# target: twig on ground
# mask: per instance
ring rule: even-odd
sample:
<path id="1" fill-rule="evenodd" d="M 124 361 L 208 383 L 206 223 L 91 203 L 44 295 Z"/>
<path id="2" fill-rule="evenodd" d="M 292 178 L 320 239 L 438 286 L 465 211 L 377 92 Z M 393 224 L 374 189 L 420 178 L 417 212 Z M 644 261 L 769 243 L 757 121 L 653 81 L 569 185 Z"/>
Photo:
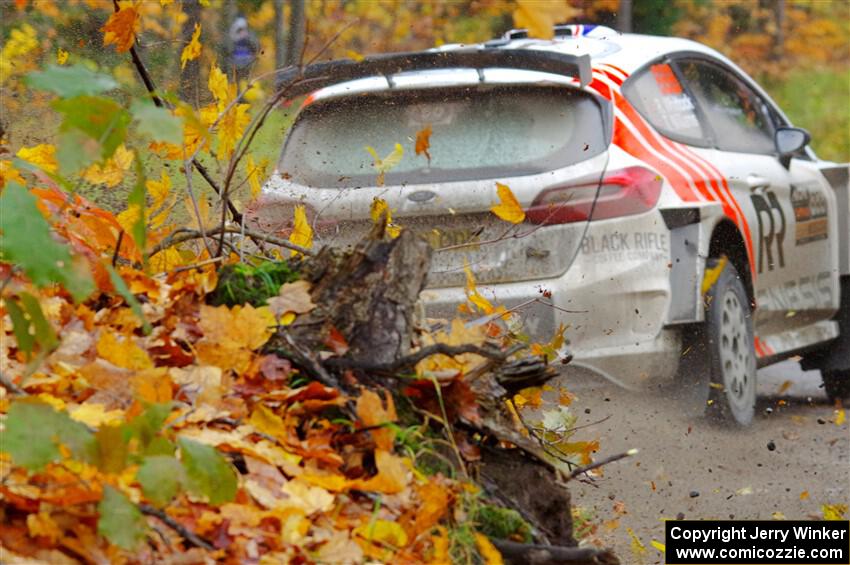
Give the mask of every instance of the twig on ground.
<path id="1" fill-rule="evenodd" d="M 211 551 L 215 549 L 213 545 L 169 516 L 163 511 L 143 503 L 138 505 L 139 510 L 144 514 L 155 517 L 179 534 L 186 542 L 194 546 Z"/>
<path id="2" fill-rule="evenodd" d="M 615 563 L 619 562 L 609 550 L 589 547 L 570 547 L 550 545 L 528 544 L 498 539 L 492 539 L 491 541 L 504 557 L 510 562 L 536 564 L 553 563 L 569 563 L 574 565 Z"/>
<path id="3" fill-rule="evenodd" d="M 628 451 L 613 455 L 583 467 L 579 467 L 573 470 L 565 479 L 567 481 L 574 479 L 581 475 L 610 463 L 638 454 L 638 449 L 630 449 Z"/>

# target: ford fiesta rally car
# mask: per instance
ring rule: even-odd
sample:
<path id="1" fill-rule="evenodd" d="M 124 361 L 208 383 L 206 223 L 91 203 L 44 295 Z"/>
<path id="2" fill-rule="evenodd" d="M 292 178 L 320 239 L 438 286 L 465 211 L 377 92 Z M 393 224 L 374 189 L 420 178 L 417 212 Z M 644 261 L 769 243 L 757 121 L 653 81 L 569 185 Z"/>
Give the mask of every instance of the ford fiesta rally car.
<path id="1" fill-rule="evenodd" d="M 745 425 L 754 417 L 756 368 L 799 354 L 806 368 L 820 368 L 830 398 L 847 397 L 850 387 L 850 240 L 847 166 L 820 161 L 808 146 L 809 133 L 794 127 L 758 85 L 733 63 L 712 49 L 688 40 L 627 34 L 591 25 L 557 26 L 553 40 L 530 39 L 522 29 L 481 45 L 450 45 L 419 53 L 380 55 L 363 60 L 322 63 L 300 71 L 311 89 L 287 137 L 278 165 L 251 217 L 260 228 L 287 234 L 296 204 L 305 205 L 319 244 L 344 246 L 354 243 L 371 227 L 370 208 L 375 197 L 387 200 L 395 223 L 422 234 L 436 250 L 423 299 L 430 315 L 450 317 L 465 300 L 465 266 L 470 266 L 481 292 L 500 304 L 521 310 L 526 332 L 545 340 L 564 323 L 575 364 L 628 387 L 671 383 L 688 405 Z M 489 211 L 498 200 L 496 182 L 507 184 L 525 210 L 525 221 L 513 227 Z M 414 152 L 415 139 L 430 127 L 429 150 Z"/>

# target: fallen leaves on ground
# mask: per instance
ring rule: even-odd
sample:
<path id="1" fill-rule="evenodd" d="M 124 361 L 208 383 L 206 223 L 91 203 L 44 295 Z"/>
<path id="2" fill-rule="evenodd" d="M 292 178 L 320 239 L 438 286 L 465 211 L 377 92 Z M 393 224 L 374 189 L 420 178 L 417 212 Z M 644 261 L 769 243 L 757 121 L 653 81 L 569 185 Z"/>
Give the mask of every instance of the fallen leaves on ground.
<path id="1" fill-rule="evenodd" d="M 9 293 L 31 292 L 60 341 L 34 370 L 27 372 L 27 358 L 6 318 L 3 323 L 3 369 L 27 395 L 15 396 L 0 388 L 5 440 L 0 451 L 0 489 L 5 521 L 0 540 L 12 556 L 57 562 L 74 558 L 102 562 L 170 560 L 283 562 L 323 560 L 338 562 L 371 560 L 425 562 L 446 554 L 445 527 L 463 486 L 439 473 L 427 475 L 418 470 L 409 453 L 399 450 L 397 409 L 390 393 L 360 389 L 350 399 L 339 390 L 307 380 L 288 360 L 262 350 L 276 328 L 275 315 L 301 316 L 314 308 L 307 281 L 284 284 L 268 306 L 212 306 L 204 302 L 217 280 L 213 264 L 156 276 L 130 266 L 121 266 L 119 277 L 129 294 L 125 296 L 106 285 L 88 300 L 76 303 L 68 293 L 39 291 L 21 277 L 11 278 Z M 39 206 L 62 206 L 53 227 L 64 236 L 72 226 L 91 239 L 86 248 L 94 256 L 112 258 L 117 230 L 114 217 L 87 205 L 85 215 L 75 202 L 47 191 L 40 193 Z M 448 411 L 454 416 L 475 420 L 475 395 L 464 395 L 457 381 L 446 389 Z M 467 328 L 460 322 L 432 339 L 448 343 L 484 343 L 483 328 Z M 483 359 L 470 354 L 426 360 L 464 373 Z M 164 173 L 160 181 L 149 181 L 147 191 L 159 206 L 168 199 L 170 181 Z M 475 542 L 486 563 L 498 563 L 498 552 L 483 537 Z M 190 531 L 209 546 L 195 547 L 180 532 Z M 334 349 L 345 351 L 345 340 L 339 334 L 331 339 Z M 353 406 L 353 420 L 342 417 L 342 408 Z M 128 296 L 144 305 L 137 311 L 130 307 Z M 183 530 L 164 524 L 162 516 Z"/>

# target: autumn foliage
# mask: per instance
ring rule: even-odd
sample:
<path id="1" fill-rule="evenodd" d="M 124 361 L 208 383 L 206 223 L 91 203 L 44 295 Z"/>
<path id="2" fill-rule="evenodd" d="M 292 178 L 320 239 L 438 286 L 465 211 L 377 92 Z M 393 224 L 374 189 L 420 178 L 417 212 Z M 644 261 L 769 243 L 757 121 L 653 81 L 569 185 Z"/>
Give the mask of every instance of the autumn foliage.
<path id="1" fill-rule="evenodd" d="M 366 560 L 445 563 L 457 559 L 496 563 L 502 560 L 488 535 L 528 541 L 530 528 L 517 513 L 491 504 L 465 467 L 480 458 L 474 433 L 452 431 L 456 423 L 482 426 L 479 399 L 462 377 L 489 365 L 475 352 L 428 355 L 394 378 L 405 384 L 390 391 L 370 378 L 364 386 L 350 370 L 338 387 L 322 381 L 274 338 L 315 309 L 311 285 L 298 274 L 313 254 L 312 228 L 303 207 L 295 207 L 289 232 L 270 237 L 245 232 L 236 202 L 257 197 L 268 161 L 252 154 L 251 141 L 278 100 L 250 102 L 258 83 L 239 84 L 214 62 L 206 75 L 206 103 L 192 104 L 155 88 L 149 75 L 146 92 L 134 97 L 111 75 L 75 60 L 66 50 L 39 70 L 15 62 L 33 50 L 31 27 L 24 23 L 4 49 L 2 62 L 14 66 L 14 85 L 49 105 L 56 128 L 52 142 L 3 147 L 0 156 L 0 279 L 2 286 L 0 371 L 2 544 L 5 558 L 43 562 L 360 562 Z M 494 306 L 477 290 L 470 272 L 467 313 L 485 320 L 469 328 L 460 320 L 417 337 L 419 346 L 505 347 L 516 343 L 502 322 L 512 314 Z M 138 34 L 151 25 L 146 2 L 121 1 L 99 26 L 103 46 L 126 58 L 138 57 Z M 596 443 L 567 442 L 574 419 L 565 409 L 545 437 L 568 464 L 588 463 Z M 516 411 L 525 404 L 540 405 L 541 389 L 533 388 L 506 401 L 518 438 L 530 438 Z M 402 233 L 385 201 L 375 200 L 371 215 L 381 234 L 391 241 Z M 331 327 L 314 353 L 322 359 L 345 356 L 349 347 L 342 333 Z M 181 68 L 203 57 L 203 25 L 198 24 L 180 54 Z M 495 213 L 516 224 L 522 213 L 508 186 L 501 186 Z M 399 145 L 386 157 L 372 152 L 378 183 L 404 151 Z M 563 332 L 550 345 L 519 343 L 545 361 L 557 358 Z M 422 130 L 414 150 L 428 158 L 430 131 Z M 488 530 L 484 517 L 505 515 L 510 525 Z M 95 204 L 83 194 L 96 195 L 113 210 Z M 259 283 L 234 291 L 247 278 Z M 135 69 L 144 76 L 148 69 L 138 60 Z"/>

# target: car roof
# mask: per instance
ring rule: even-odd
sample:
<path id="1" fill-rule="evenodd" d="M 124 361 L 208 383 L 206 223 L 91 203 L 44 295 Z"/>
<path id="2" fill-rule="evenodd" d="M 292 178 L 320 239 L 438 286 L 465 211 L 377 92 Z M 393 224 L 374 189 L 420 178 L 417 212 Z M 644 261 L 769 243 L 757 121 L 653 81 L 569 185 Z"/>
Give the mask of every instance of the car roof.
<path id="1" fill-rule="evenodd" d="M 644 65 L 664 55 L 683 51 L 701 53 L 723 61 L 735 67 L 733 63 L 711 48 L 689 39 L 637 34 L 623 34 L 608 27 L 585 24 L 556 25 L 556 36 L 552 39 L 528 39 L 526 30 L 512 30 L 505 33 L 503 37 L 479 44 L 446 44 L 430 50 L 443 52 L 456 50 L 483 49 L 530 50 L 549 51 L 579 56 L 589 55 L 593 66 L 603 63 L 615 66 L 629 75 Z M 387 82 L 384 77 L 374 77 L 343 82 L 317 90 L 310 95 L 307 104 L 320 99 L 334 98 L 338 96 L 387 89 Z M 476 82 L 476 77 L 461 79 L 462 75 L 459 70 L 413 71 L 404 73 L 406 87 L 443 86 L 465 82 Z M 511 70 L 509 76 L 518 81 L 550 79 L 554 76 L 528 71 Z M 556 82 L 569 81 L 564 76 Z"/>

